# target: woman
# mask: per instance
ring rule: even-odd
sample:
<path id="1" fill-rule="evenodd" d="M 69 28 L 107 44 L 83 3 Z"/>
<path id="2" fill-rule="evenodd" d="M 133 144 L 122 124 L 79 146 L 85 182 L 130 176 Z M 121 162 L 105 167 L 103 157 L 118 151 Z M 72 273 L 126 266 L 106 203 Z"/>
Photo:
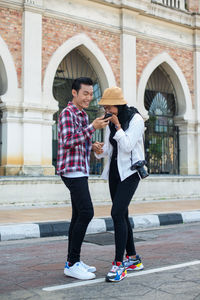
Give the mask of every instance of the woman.
<path id="1" fill-rule="evenodd" d="M 105 90 L 102 98 L 98 104 L 104 107 L 106 113 L 111 113 L 112 117 L 109 120 L 109 125 L 106 129 L 105 143 L 102 148 L 102 143 L 96 142 L 93 148 L 97 158 L 108 156 L 107 163 L 102 174 L 102 177 L 109 180 L 109 186 L 112 203 L 111 215 L 114 223 L 115 239 L 115 258 L 112 264 L 112 268 L 106 277 L 106 281 L 119 281 L 127 276 L 127 270 L 139 270 L 143 269 L 140 256 L 136 254 L 132 230 L 128 215 L 128 207 L 133 196 L 139 184 L 140 178 L 136 170 L 131 170 L 131 166 L 138 161 L 144 160 L 144 147 L 143 142 L 144 122 L 141 116 L 138 112 L 136 108 L 126 106 L 127 103 L 123 96 L 121 89 L 117 87 L 113 87 Z M 123 260 L 125 249 L 126 251 L 126 259 L 124 262 Z"/>

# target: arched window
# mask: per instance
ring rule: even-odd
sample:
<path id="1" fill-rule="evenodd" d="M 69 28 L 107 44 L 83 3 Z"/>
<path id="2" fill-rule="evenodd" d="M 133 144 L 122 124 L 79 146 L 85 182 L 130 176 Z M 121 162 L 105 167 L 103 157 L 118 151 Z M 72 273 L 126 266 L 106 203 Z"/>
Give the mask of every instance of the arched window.
<path id="1" fill-rule="evenodd" d="M 86 111 L 89 117 L 89 121 L 90 123 L 98 116 L 100 108 L 99 109 L 98 103 L 100 99 L 102 94 L 99 79 L 94 69 L 90 63 L 90 59 L 83 55 L 79 48 L 76 48 L 69 53 L 61 62 L 56 72 L 53 85 L 53 93 L 55 98 L 59 103 L 59 111 L 54 115 L 54 119 L 55 123 L 53 126 L 53 165 L 56 166 L 57 154 L 57 143 L 58 139 L 57 124 L 59 115 L 62 110 L 66 107 L 68 102 L 72 100 L 71 87 L 74 79 L 80 77 L 89 77 L 93 80 L 94 84 L 93 89 L 94 91 L 92 100 L 89 107 Z M 103 164 L 102 160 L 97 160 L 92 152 L 91 156 L 90 169 L 90 174 L 101 174 L 102 170 Z M 96 130 L 93 136 L 93 141 L 103 141 L 103 130 Z"/>
<path id="2" fill-rule="evenodd" d="M 154 70 L 148 81 L 145 92 L 145 107 L 149 114 L 149 119 L 146 123 L 145 142 L 146 159 L 148 165 L 149 173 L 154 174 L 179 174 L 179 139 L 178 128 L 174 124 L 174 117 L 177 113 L 176 96 L 173 85 L 168 75 L 160 65 L 159 67 Z"/>

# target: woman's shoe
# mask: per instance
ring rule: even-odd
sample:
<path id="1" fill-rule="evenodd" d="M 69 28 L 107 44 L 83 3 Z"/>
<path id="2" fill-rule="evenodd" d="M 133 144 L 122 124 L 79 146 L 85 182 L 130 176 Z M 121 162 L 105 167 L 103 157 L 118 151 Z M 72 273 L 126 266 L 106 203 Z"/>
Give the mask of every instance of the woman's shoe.
<path id="1" fill-rule="evenodd" d="M 111 269 L 108 273 L 106 277 L 106 281 L 109 282 L 118 282 L 122 280 L 127 276 L 127 272 L 123 264 L 124 263 L 118 262 L 113 262 L 112 265 L 113 265 Z"/>
<path id="2" fill-rule="evenodd" d="M 142 270 L 144 267 L 141 261 L 141 259 L 139 255 L 136 255 L 136 258 L 134 259 L 128 256 L 126 256 L 127 259 L 123 262 L 126 269 L 126 270 L 130 271 L 129 270 L 135 271 Z"/>

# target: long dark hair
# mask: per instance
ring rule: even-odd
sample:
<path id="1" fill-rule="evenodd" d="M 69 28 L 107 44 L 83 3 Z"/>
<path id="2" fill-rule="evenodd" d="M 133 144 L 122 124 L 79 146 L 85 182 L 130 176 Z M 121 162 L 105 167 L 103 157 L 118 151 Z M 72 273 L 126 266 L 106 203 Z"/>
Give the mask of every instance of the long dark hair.
<path id="1" fill-rule="evenodd" d="M 128 129 L 129 125 L 130 122 L 134 115 L 140 112 L 134 107 L 129 107 L 125 104 L 126 105 L 115 105 L 118 109 L 118 114 L 117 116 L 121 125 L 121 127 L 124 131 Z M 110 139 L 111 144 L 115 143 L 114 139 L 113 141 L 113 136 L 115 135 L 116 131 L 115 125 L 111 122 L 109 122 L 110 134 Z"/>

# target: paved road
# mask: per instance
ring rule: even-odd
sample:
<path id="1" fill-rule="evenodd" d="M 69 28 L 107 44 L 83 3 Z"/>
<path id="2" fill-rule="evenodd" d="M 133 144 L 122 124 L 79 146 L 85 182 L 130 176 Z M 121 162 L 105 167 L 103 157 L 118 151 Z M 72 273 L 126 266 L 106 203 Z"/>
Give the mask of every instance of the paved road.
<path id="1" fill-rule="evenodd" d="M 41 299 L 50 300 L 71 299 L 75 300 L 82 299 L 92 300 L 97 299 L 119 299 L 170 300 L 179 300 L 200 299 L 200 240 L 199 236 L 200 227 L 200 223 L 195 224 L 179 225 L 152 230 L 136 231 L 135 234 L 137 251 L 143 258 L 143 262 L 146 270 L 133 273 L 129 272 L 128 278 L 119 283 L 106 283 L 104 280 L 105 275 L 110 268 L 114 249 L 112 233 L 104 236 L 88 236 L 83 246 L 83 254 L 82 259 L 87 263 L 89 262 L 97 267 L 97 277 L 94 281 L 84 282 L 63 276 L 63 267 L 66 254 L 67 242 L 66 238 L 49 238 L 4 242 L 0 242 L 0 300 L 18 299 L 21 300 L 29 299 L 33 300 Z M 46 288 L 50 286 L 50 292 Z M 77 284 L 81 284 L 81 286 L 74 286 Z"/>

